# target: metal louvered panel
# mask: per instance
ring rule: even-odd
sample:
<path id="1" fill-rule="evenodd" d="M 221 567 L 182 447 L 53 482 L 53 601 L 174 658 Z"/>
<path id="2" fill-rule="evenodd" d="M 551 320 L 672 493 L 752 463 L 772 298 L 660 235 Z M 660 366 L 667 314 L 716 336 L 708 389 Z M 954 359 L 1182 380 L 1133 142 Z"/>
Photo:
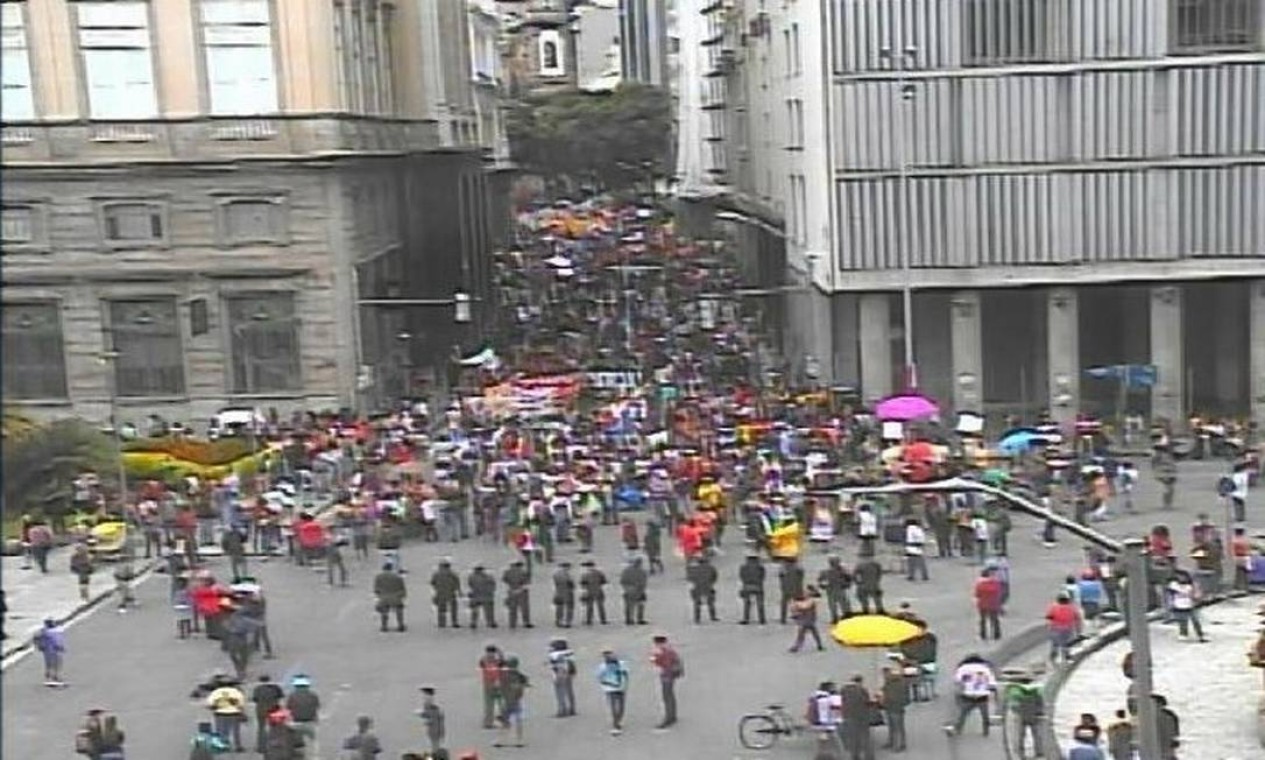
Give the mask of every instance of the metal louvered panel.
<path id="1" fill-rule="evenodd" d="M 1265 74 L 1261 63 L 1208 68 L 1177 69 L 1169 75 L 1176 80 L 1173 109 L 1177 114 L 1174 142 L 1176 154 L 1186 156 L 1240 154 L 1259 151 L 1265 148 L 1265 120 L 1261 113 L 1265 106 Z"/>

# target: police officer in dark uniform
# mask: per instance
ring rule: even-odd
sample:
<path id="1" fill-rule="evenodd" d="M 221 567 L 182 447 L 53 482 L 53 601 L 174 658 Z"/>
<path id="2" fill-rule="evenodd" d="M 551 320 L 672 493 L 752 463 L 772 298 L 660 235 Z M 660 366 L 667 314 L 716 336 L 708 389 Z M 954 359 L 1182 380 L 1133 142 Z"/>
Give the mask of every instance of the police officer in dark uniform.
<path id="1" fill-rule="evenodd" d="M 804 591 L 805 573 L 797 560 L 792 560 L 783 564 L 779 574 L 780 596 L 780 623 L 785 625 L 788 621 L 788 612 L 791 602 L 800 597 Z"/>
<path id="2" fill-rule="evenodd" d="M 589 626 L 593 625 L 595 606 L 598 612 L 601 624 L 607 624 L 607 615 L 605 605 L 605 595 L 604 588 L 607 583 L 607 579 L 602 571 L 596 567 L 592 560 L 581 563 L 585 569 L 580 578 L 581 596 L 581 601 L 584 607 L 584 625 Z"/>
<path id="3" fill-rule="evenodd" d="M 739 571 L 740 589 L 740 596 L 743 601 L 743 617 L 739 624 L 746 625 L 751 623 L 752 606 L 756 607 L 760 624 L 766 624 L 765 586 L 766 574 L 766 569 L 758 554 L 752 553 L 747 556 Z"/>
<path id="4" fill-rule="evenodd" d="M 468 577 L 466 582 L 471 610 L 471 628 L 477 630 L 481 611 L 488 627 L 494 628 L 498 627 L 494 615 L 495 601 L 496 581 L 485 569 L 482 565 L 476 565 Z"/>
<path id="5" fill-rule="evenodd" d="M 576 582 L 571 573 L 571 562 L 563 561 L 553 577 L 554 589 L 553 603 L 555 610 L 555 626 L 560 627 L 571 627 L 574 619 L 576 594 Z"/>
<path id="6" fill-rule="evenodd" d="M 693 604 L 694 624 L 700 624 L 702 607 L 706 604 L 711 622 L 718 622 L 715 604 L 716 596 L 715 586 L 718 579 L 718 572 L 705 555 L 692 560 L 687 570 L 687 580 L 690 585 L 690 592 Z"/>
<path id="7" fill-rule="evenodd" d="M 645 617 L 645 611 L 647 595 L 648 576 L 644 568 L 640 556 L 632 559 L 622 572 L 620 578 L 620 584 L 623 590 L 625 625 L 632 625 L 636 624 L 641 625 L 647 624 Z"/>
<path id="8" fill-rule="evenodd" d="M 456 573 L 452 570 L 450 561 L 446 559 L 440 562 L 430 581 L 433 591 L 433 599 L 437 612 L 439 628 L 446 628 L 450 619 L 454 628 L 461 627 L 458 618 L 458 598 L 460 594 L 460 580 Z"/>
<path id="9" fill-rule="evenodd" d="M 520 615 L 526 628 L 531 628 L 529 585 L 531 579 L 523 560 L 515 560 L 503 574 L 501 579 L 506 588 L 506 605 L 508 612 L 510 629 L 517 629 Z"/>
<path id="10" fill-rule="evenodd" d="M 831 556 L 828 561 L 828 566 L 819 573 L 817 581 L 818 586 L 826 596 L 829 616 L 832 624 L 852 615 L 850 598 L 848 592 L 852 584 L 852 576 L 842 564 L 840 558 L 836 556 Z"/>

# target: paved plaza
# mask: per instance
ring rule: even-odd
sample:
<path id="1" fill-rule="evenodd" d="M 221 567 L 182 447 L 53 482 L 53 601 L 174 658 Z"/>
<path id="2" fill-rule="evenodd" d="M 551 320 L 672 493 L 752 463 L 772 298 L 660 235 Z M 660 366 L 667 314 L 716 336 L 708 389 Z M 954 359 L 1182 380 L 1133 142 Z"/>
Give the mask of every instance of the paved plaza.
<path id="1" fill-rule="evenodd" d="M 1261 599 L 1256 596 L 1229 600 L 1203 609 L 1200 614 L 1209 643 L 1198 643 L 1193 637 L 1180 640 L 1176 625 L 1152 624 L 1155 693 L 1164 695 L 1181 722 L 1181 757 L 1196 760 L 1255 760 L 1265 756 L 1257 728 L 1259 699 L 1262 687 L 1261 670 L 1249 667 L 1246 654 L 1256 639 L 1262 620 L 1257 614 Z M 1123 708 L 1128 684 L 1119 665 L 1130 648 L 1128 639 L 1122 639 L 1085 658 L 1072 672 L 1058 695 L 1054 717 L 1061 741 L 1070 746 L 1070 731 L 1084 711 L 1094 713 L 1104 725 L 1111 721 L 1115 710 Z"/>
<path id="2" fill-rule="evenodd" d="M 409 632 L 378 634 L 369 585 L 377 566 L 352 564 L 352 588 L 327 588 L 324 576 L 279 559 L 250 566 L 266 590 L 277 660 L 254 662 L 252 672 L 286 678 L 300 672 L 310 675 L 326 706 L 321 728 L 322 757 L 331 758 L 338 741 L 353 731 L 356 715 L 373 715 L 391 759 L 404 750 L 424 748 L 423 729 L 413 712 L 420 704 L 419 685 L 434 685 L 447 714 L 450 747 L 478 749 L 482 758 L 520 757 L 577 760 L 660 757 L 711 760 L 811 757 L 811 739 L 798 737 L 762 754 L 740 749 L 735 725 L 742 714 L 779 701 L 798 715 L 811 688 L 822 679 L 841 681 L 858 672 L 872 679 L 876 657 L 829 645 L 826 652 L 787 653 L 794 632 L 791 626 L 738 626 L 736 566 L 745 552 L 730 542 L 720 560 L 720 624 L 692 625 L 682 563 L 668 552 L 668 574 L 651 579 L 648 626 L 624 627 L 617 605 L 618 589 L 609 590 L 612 625 L 565 631 L 577 653 L 579 718 L 553 719 L 553 699 L 544 662 L 548 640 L 560 632 L 551 625 L 549 569 L 536 575 L 532 590 L 534 631 L 507 631 L 498 592 L 499 631 L 436 630 L 429 604 L 428 574 L 440 558 L 450 554 L 462 577 L 478 561 L 499 573 L 514 557 L 508 549 L 479 540 L 457 544 L 409 544 L 403 554 L 409 588 Z M 177 641 L 165 576 L 154 575 L 138 589 L 141 608 L 120 616 L 107 603 L 69 629 L 66 670 L 69 688 L 58 692 L 41 686 L 38 657 L 27 656 L 4 670 L 3 756 L 37 760 L 65 760 L 81 715 L 94 706 L 115 711 L 128 735 L 129 757 L 180 759 L 204 708 L 188 697 L 195 684 L 228 662 L 212 641 Z M 969 591 L 978 568 L 955 559 L 931 561 L 931 583 L 910 583 L 896 576 L 884 579 L 889 606 L 907 599 L 941 637 L 940 661 L 945 669 L 970 652 L 991 650 L 977 641 Z M 1056 549 L 1044 549 L 1032 536 L 1038 526 L 1020 517 L 1011 538 L 1015 588 L 1004 624 L 1008 637 L 1037 622 L 1068 571 L 1079 562 L 1081 543 L 1064 539 Z M 491 749 L 496 734 L 479 729 L 480 697 L 475 662 L 487 642 L 521 658 L 532 684 L 527 697 L 527 749 Z M 940 729 L 952 709 L 944 687 L 937 703 L 910 707 L 910 751 L 902 757 L 930 760 L 1002 757 L 998 739 L 983 740 L 972 725 L 966 736 L 950 741 Z M 670 731 L 658 733 L 658 687 L 648 661 L 652 633 L 668 633 L 685 659 L 687 675 L 678 688 L 683 721 Z M 626 734 L 609 737 L 600 693 L 592 673 L 602 647 L 618 650 L 633 670 Z M 1215 464 L 1185 465 L 1178 510 L 1162 516 L 1180 534 L 1210 497 L 1203 481 L 1215 480 Z M 4 587 L 57 583 L 74 590 L 61 553 L 53 558 L 54 574 L 44 578 L 5 566 Z M 596 558 L 609 577 L 617 575 L 623 555 L 615 528 L 600 530 Z M 1154 511 L 1104 524 L 1111 533 L 1136 533 L 1161 518 Z M 810 578 L 825 564 L 824 554 L 813 551 L 805 558 Z M 1137 502 L 1151 510 L 1158 498 L 1147 482 Z M 855 546 L 846 541 L 840 548 L 847 563 L 855 559 Z M 582 558 L 570 544 L 559 556 L 577 563 Z M 776 579 L 771 572 L 768 589 L 775 600 Z M 1220 626 L 1211 626 L 1214 639 L 1223 636 Z"/>

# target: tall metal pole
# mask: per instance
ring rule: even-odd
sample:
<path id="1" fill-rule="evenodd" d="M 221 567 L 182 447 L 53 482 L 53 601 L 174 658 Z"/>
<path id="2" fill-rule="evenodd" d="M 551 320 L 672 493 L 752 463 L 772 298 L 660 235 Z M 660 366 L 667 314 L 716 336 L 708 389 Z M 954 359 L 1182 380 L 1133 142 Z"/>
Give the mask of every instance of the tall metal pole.
<path id="1" fill-rule="evenodd" d="M 1141 539 L 1134 538 L 1124 541 L 1124 554 L 1127 583 L 1127 600 L 1129 635 L 1132 650 L 1133 672 L 1133 685 L 1136 695 L 1140 758 L 1162 758 L 1157 706 L 1153 698 L 1152 661 L 1149 623 L 1147 616 L 1149 589 L 1147 558 L 1144 552 L 1145 542 Z"/>
<path id="2" fill-rule="evenodd" d="M 111 336 L 111 348 L 101 354 L 100 359 L 107 370 L 109 399 L 109 413 L 110 425 L 114 443 L 121 507 L 125 509 L 129 498 L 121 430 L 118 419 L 117 398 L 117 361 L 119 357 L 118 351 L 113 348 L 113 337 Z"/>
<path id="3" fill-rule="evenodd" d="M 899 56 L 886 48 L 882 55 L 888 59 L 897 74 L 898 98 L 895 117 L 896 149 L 899 175 L 899 190 L 898 219 L 896 240 L 902 275 L 902 301 L 904 382 L 908 390 L 918 388 L 918 378 L 913 339 L 914 330 L 912 269 L 909 239 L 909 173 L 906 147 L 907 137 L 906 116 L 905 112 L 913 98 L 913 90 L 905 78 L 905 69 L 912 64 L 917 51 L 914 46 L 904 47 Z"/>

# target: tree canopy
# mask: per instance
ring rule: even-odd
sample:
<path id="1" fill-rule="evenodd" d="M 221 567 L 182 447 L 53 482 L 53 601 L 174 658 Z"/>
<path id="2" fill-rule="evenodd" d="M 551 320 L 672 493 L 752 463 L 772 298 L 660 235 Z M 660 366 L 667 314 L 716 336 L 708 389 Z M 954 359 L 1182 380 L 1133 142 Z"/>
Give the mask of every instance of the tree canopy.
<path id="1" fill-rule="evenodd" d="M 553 181 L 569 180 L 609 190 L 621 190 L 635 187 L 667 174 L 673 136 L 673 112 L 670 94 L 666 90 L 626 82 L 611 92 L 593 93 L 571 90 L 530 95 L 509 107 L 506 126 L 514 159 L 526 170 Z"/>
<path id="2" fill-rule="evenodd" d="M 21 418 L 6 416 L 4 422 L 3 461 L 3 509 L 9 516 L 29 511 L 51 516 L 61 514 L 70 509 L 73 481 L 84 472 L 94 472 L 103 480 L 110 480 L 117 468 L 117 454 L 108 436 L 84 421 L 73 419 L 60 420 L 39 426 Z"/>

